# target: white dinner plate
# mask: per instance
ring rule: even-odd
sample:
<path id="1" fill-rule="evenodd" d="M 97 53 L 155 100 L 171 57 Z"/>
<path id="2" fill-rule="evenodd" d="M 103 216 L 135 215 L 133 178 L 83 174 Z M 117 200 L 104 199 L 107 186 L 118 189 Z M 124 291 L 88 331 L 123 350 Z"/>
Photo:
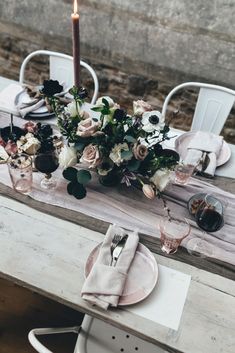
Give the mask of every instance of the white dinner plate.
<path id="1" fill-rule="evenodd" d="M 157 282 L 158 276 L 158 266 L 155 258 L 149 249 L 139 242 L 136 252 L 135 256 L 131 264 L 127 277 L 122 295 L 119 300 L 118 305 L 122 306 L 134 304 L 139 302 L 146 298 L 150 294 L 154 288 Z M 87 277 L 91 270 L 97 258 L 100 248 L 102 244 L 98 244 L 91 252 L 87 260 L 85 267 L 85 277 Z"/>
<path id="2" fill-rule="evenodd" d="M 188 132 L 184 133 L 175 139 L 175 149 L 179 154 L 182 160 L 184 160 L 187 154 L 187 148 L 191 140 L 194 136 L 197 133 L 192 131 L 193 132 Z M 217 167 L 218 167 L 224 164 L 230 159 L 231 155 L 231 151 L 228 144 L 223 140 L 222 146 L 220 154 L 217 159 Z"/>

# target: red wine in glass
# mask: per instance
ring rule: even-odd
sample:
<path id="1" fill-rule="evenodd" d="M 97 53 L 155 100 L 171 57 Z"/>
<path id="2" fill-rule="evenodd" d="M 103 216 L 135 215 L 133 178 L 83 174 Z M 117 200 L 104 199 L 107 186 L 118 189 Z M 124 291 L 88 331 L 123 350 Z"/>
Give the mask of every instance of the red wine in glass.
<path id="1" fill-rule="evenodd" d="M 223 217 L 223 216 L 214 209 L 206 206 L 197 211 L 195 219 L 196 218 L 197 223 L 200 228 L 207 232 L 215 232 L 222 228 L 223 224 L 224 224 Z"/>
<path id="2" fill-rule="evenodd" d="M 41 180 L 41 187 L 47 189 L 51 189 L 56 187 L 56 180 L 52 177 L 51 173 L 52 173 L 57 169 L 59 165 L 59 161 L 57 152 L 55 151 L 48 151 L 50 152 L 40 153 L 36 156 L 34 163 L 37 170 L 45 174 L 45 178 Z"/>
<path id="3" fill-rule="evenodd" d="M 58 158 L 53 155 L 55 154 L 44 153 L 46 154 L 39 154 L 35 159 L 35 166 L 37 169 L 39 171 L 45 174 L 50 174 L 54 172 L 58 167 L 59 163 L 58 162 Z"/>

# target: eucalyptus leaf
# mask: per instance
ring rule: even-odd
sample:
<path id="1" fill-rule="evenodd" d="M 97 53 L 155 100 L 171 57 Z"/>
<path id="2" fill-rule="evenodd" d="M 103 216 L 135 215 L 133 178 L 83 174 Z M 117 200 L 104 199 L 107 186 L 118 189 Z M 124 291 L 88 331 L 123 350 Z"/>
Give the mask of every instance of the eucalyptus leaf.
<path id="1" fill-rule="evenodd" d="M 67 191 L 69 195 L 73 195 L 73 190 L 77 183 L 76 181 L 71 181 L 73 182 L 68 183 L 67 187 Z"/>
<path id="2" fill-rule="evenodd" d="M 73 181 L 77 179 L 77 169 L 72 167 L 70 167 L 66 168 L 63 172 L 63 177 L 68 180 L 71 181 Z"/>
<path id="3" fill-rule="evenodd" d="M 75 142 L 75 147 L 78 151 L 82 151 L 84 149 L 85 143 L 81 142 L 77 142 L 76 144 Z"/>
<path id="4" fill-rule="evenodd" d="M 128 163 L 128 170 L 131 171 L 137 171 L 139 167 L 141 162 L 139 160 L 133 159 Z"/>
<path id="5" fill-rule="evenodd" d="M 86 197 L 86 190 L 84 186 L 82 184 L 76 183 L 73 188 L 73 189 L 72 193 L 75 198 L 78 199 L 82 199 Z"/>
<path id="6" fill-rule="evenodd" d="M 121 158 L 125 160 L 129 160 L 132 156 L 133 155 L 132 151 L 128 150 L 129 151 L 122 151 L 121 154 Z"/>
<path id="7" fill-rule="evenodd" d="M 77 173 L 77 181 L 81 184 L 86 185 L 91 179 L 91 173 L 89 171 L 85 170 L 79 170 Z"/>
<path id="8" fill-rule="evenodd" d="M 129 135 L 126 135 L 124 138 L 124 140 L 128 141 L 126 142 L 132 143 L 136 142 L 136 140 L 133 136 Z"/>

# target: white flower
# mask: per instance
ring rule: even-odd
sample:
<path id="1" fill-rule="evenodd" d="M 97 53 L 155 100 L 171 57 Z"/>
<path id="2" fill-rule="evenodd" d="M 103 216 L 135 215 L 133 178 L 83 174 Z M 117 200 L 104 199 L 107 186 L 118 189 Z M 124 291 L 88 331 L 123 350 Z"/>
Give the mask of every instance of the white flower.
<path id="1" fill-rule="evenodd" d="M 65 169 L 72 166 L 76 165 L 77 161 L 77 152 L 75 148 L 73 147 L 63 146 L 59 155 L 59 165 L 63 168 Z"/>
<path id="2" fill-rule="evenodd" d="M 170 180 L 170 177 L 171 171 L 166 169 L 160 169 L 155 172 L 155 173 L 150 179 L 151 182 L 153 182 L 157 189 L 157 190 L 162 191 L 165 189 L 168 184 Z"/>
<path id="3" fill-rule="evenodd" d="M 136 100 L 138 101 L 133 101 L 133 111 L 135 116 L 141 116 L 144 112 L 149 111 L 151 111 L 152 108 L 151 105 L 146 102 L 142 100 Z"/>
<path id="4" fill-rule="evenodd" d="M 109 157 L 115 164 L 119 166 L 123 161 L 124 160 L 130 160 L 132 157 L 133 156 L 131 152 L 130 155 L 124 158 L 122 156 L 122 152 L 125 151 L 130 151 L 127 143 L 118 143 L 120 144 L 115 144 L 115 145 L 111 151 Z"/>
<path id="5" fill-rule="evenodd" d="M 79 115 L 77 114 L 80 114 L 80 107 L 78 103 L 76 105 L 76 101 L 74 99 L 72 102 L 67 105 L 68 106 L 64 108 L 66 109 L 64 109 L 66 113 L 68 113 L 71 117 L 75 117 Z"/>
<path id="6" fill-rule="evenodd" d="M 164 126 L 164 120 L 161 113 L 158 111 L 152 111 L 148 112 L 144 112 L 142 118 L 142 122 L 143 126 L 142 129 L 147 132 L 149 133 L 157 131 L 160 131 Z"/>
<path id="7" fill-rule="evenodd" d="M 96 102 L 96 106 L 104 106 L 104 103 L 102 101 L 104 98 L 109 104 L 109 106 L 110 108 L 114 106 L 115 103 L 114 103 L 113 99 L 108 96 L 103 96 L 99 98 L 98 98 Z"/>
<path id="8" fill-rule="evenodd" d="M 17 144 L 18 149 L 20 152 L 24 152 L 30 155 L 34 155 L 39 149 L 41 146 L 41 145 L 40 141 L 36 138 L 34 136 L 32 133 L 28 133 L 24 136 L 20 136 L 22 137 L 16 142 Z"/>

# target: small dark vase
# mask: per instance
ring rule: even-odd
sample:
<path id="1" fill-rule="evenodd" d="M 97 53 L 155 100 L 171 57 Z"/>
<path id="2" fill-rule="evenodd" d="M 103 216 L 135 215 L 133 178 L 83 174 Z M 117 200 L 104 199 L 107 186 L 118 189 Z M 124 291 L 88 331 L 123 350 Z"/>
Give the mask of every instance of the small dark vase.
<path id="1" fill-rule="evenodd" d="M 111 171 L 105 176 L 99 176 L 99 182 L 103 185 L 109 187 L 117 186 L 120 182 L 121 180 L 121 176 L 119 172 L 117 171 Z"/>

